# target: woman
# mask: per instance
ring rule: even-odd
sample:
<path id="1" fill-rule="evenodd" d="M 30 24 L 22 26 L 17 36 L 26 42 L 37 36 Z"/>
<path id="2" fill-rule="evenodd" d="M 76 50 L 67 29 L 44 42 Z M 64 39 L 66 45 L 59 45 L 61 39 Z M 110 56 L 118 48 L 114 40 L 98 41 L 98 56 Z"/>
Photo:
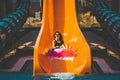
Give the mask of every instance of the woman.
<path id="1" fill-rule="evenodd" d="M 57 31 L 57 32 L 54 33 L 53 48 L 66 48 L 64 44 L 64 43 L 61 33 Z"/>
<path id="2" fill-rule="evenodd" d="M 66 48 L 66 47 L 63 40 L 61 33 L 57 31 L 57 32 L 54 33 L 53 47 L 54 48 L 49 49 L 47 53 L 48 56 L 61 57 L 73 56 L 74 54 L 74 52 L 72 48 Z"/>

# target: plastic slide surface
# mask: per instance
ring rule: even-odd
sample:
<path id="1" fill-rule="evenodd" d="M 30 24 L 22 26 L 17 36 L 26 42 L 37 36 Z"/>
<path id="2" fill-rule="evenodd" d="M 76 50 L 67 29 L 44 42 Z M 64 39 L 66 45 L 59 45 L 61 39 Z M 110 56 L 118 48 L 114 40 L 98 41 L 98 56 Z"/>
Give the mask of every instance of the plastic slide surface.
<path id="1" fill-rule="evenodd" d="M 90 74 L 91 72 L 91 54 L 90 49 L 77 23 L 76 11 L 75 0 L 44 0 L 43 5 L 43 15 L 42 26 L 35 44 L 34 49 L 34 55 L 33 74 L 34 76 L 41 75 L 52 75 L 55 73 L 71 73 L 77 75 L 84 75 L 88 73 Z M 61 59 L 59 58 L 50 57 L 46 55 L 45 56 L 45 51 L 51 48 L 52 48 L 53 34 L 57 31 L 58 31 L 62 33 L 63 39 L 65 44 L 71 46 L 72 46 L 73 50 L 77 51 L 77 55 L 72 57 L 66 57 Z"/>

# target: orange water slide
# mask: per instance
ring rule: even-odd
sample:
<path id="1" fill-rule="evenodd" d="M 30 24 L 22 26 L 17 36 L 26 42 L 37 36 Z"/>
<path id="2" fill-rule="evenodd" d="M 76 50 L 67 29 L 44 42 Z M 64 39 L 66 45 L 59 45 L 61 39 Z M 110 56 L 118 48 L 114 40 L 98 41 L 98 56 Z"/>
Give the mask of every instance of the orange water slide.
<path id="1" fill-rule="evenodd" d="M 42 26 L 37 39 L 36 43 L 34 47 L 34 60 L 33 71 L 33 75 L 51 75 L 54 73 L 70 73 L 78 75 L 83 75 L 87 73 L 91 73 L 91 54 L 90 49 L 80 29 L 79 28 L 77 21 L 76 15 L 76 11 L 75 0 L 44 0 L 43 5 L 43 15 Z M 72 57 L 68 59 L 60 59 L 48 57 L 49 56 L 45 55 L 45 51 L 51 48 L 52 48 L 53 34 L 57 31 L 61 32 L 64 40 L 64 43 L 70 46 L 72 46 L 73 50 L 78 50 L 78 54 L 77 55 Z"/>

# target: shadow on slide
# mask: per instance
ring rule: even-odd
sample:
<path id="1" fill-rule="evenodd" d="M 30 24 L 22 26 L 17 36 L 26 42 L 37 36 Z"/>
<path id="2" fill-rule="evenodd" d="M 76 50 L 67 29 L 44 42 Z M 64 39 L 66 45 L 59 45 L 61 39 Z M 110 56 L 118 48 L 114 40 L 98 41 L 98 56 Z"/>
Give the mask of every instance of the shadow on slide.
<path id="1" fill-rule="evenodd" d="M 34 63 L 33 67 L 34 67 L 33 71 L 33 75 L 35 76 L 40 75 L 52 75 L 55 73 L 71 73 L 77 75 L 81 75 L 90 74 L 91 72 L 91 56 L 90 49 L 77 23 L 76 12 L 75 0 L 44 0 L 43 7 L 43 15 L 42 26 L 39 34 L 35 45 L 34 48 Z M 48 49 L 52 48 L 53 34 L 57 31 L 61 32 L 65 43 L 66 44 L 70 46 L 72 46 L 73 50 L 78 50 L 78 54 L 75 56 L 62 59 L 54 58 L 48 57 L 50 56 L 45 55 L 45 50 Z"/>

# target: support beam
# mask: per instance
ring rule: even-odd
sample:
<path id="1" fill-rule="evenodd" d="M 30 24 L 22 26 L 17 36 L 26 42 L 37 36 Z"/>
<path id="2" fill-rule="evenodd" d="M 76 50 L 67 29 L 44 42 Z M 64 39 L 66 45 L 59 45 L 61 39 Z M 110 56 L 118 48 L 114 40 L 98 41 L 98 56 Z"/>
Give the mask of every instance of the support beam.
<path id="1" fill-rule="evenodd" d="M 43 9 L 43 0 L 40 0 L 40 18 L 42 21 L 42 17 Z"/>

